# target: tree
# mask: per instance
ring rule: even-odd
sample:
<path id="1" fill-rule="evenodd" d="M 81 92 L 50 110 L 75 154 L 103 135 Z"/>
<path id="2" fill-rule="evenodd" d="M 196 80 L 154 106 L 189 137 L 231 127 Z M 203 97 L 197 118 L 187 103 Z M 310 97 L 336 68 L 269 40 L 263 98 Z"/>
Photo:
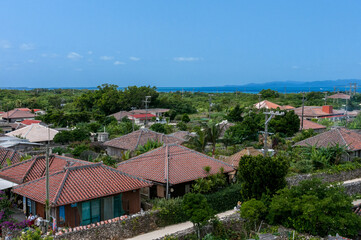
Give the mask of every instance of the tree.
<path id="1" fill-rule="evenodd" d="M 285 135 L 286 136 L 290 137 L 292 136 L 299 131 L 300 125 L 300 121 L 299 116 L 295 114 L 293 110 L 291 111 L 283 111 L 285 114 L 282 116 L 276 116 L 271 120 L 269 125 L 271 130 L 275 133 L 281 133 Z"/>
<path id="2" fill-rule="evenodd" d="M 182 116 L 182 117 L 181 121 L 185 123 L 186 123 L 190 122 L 190 118 L 189 118 L 188 114 L 184 113 Z"/>
<path id="3" fill-rule="evenodd" d="M 252 199 L 248 201 L 243 203 L 241 207 L 241 211 L 240 214 L 241 218 L 247 219 L 250 227 L 254 226 L 254 231 L 257 231 L 257 226 L 261 221 L 261 220 L 265 218 L 267 211 L 267 209 L 265 205 L 262 201 L 254 199 Z"/>
<path id="4" fill-rule="evenodd" d="M 228 121 L 233 122 L 242 122 L 243 118 L 242 115 L 243 111 L 244 110 L 240 108 L 239 104 L 237 104 L 236 107 L 231 110 L 228 114 L 226 118 Z"/>
<path id="5" fill-rule="evenodd" d="M 213 210 L 208 203 L 204 195 L 197 193 L 187 193 L 183 198 L 183 208 L 190 221 L 192 222 L 197 231 L 198 238 L 200 239 L 200 233 L 201 227 L 208 223 L 209 220 L 214 217 L 214 212 Z"/>
<path id="6" fill-rule="evenodd" d="M 139 145 L 137 150 L 136 153 L 138 155 L 142 154 L 157 148 L 162 146 L 163 144 L 164 143 L 160 142 L 148 139 L 146 143 L 143 145 Z"/>
<path id="7" fill-rule="evenodd" d="M 258 200 L 265 194 L 271 196 L 278 190 L 286 186 L 286 182 L 285 177 L 288 172 L 289 166 L 288 160 L 284 157 L 264 157 L 261 155 L 256 156 L 244 156 L 239 160 L 238 177 L 239 181 L 242 187 L 241 193 L 243 198 L 247 200 L 254 198 Z"/>
<path id="8" fill-rule="evenodd" d="M 164 124 L 158 123 L 153 123 L 155 124 L 151 125 L 150 129 L 156 132 L 162 133 L 166 134 L 167 132 L 165 127 Z"/>
<path id="9" fill-rule="evenodd" d="M 203 131 L 200 129 L 199 129 L 195 132 L 198 133 L 194 136 L 189 137 L 189 139 L 186 144 L 191 148 L 194 149 L 199 152 L 204 152 L 207 144 L 207 137 L 205 131 Z"/>
<path id="10" fill-rule="evenodd" d="M 273 198 L 270 205 L 267 218 L 270 224 L 281 224 L 286 227 L 293 228 L 298 231 L 321 236 L 334 235 L 339 234 L 345 237 L 356 237 L 361 227 L 361 217 L 352 212 L 352 198 L 347 195 L 341 185 L 334 184 L 330 185 L 324 183 L 319 179 L 311 179 L 313 180 L 302 181 L 298 186 L 294 186 L 280 190 Z"/>
<path id="11" fill-rule="evenodd" d="M 269 89 L 264 89 L 260 91 L 260 95 L 261 94 L 263 99 L 272 98 L 277 98 L 279 97 L 279 93 L 276 91 Z"/>
<path id="12" fill-rule="evenodd" d="M 212 155 L 215 156 L 216 144 L 221 135 L 223 129 L 224 128 L 219 125 L 221 124 L 217 124 L 214 122 L 210 122 L 206 125 L 204 125 L 204 126 L 206 133 L 206 140 L 212 144 Z"/>
<path id="13" fill-rule="evenodd" d="M 178 122 L 176 126 L 177 126 L 177 128 L 181 131 L 187 131 L 187 124 L 183 122 Z"/>

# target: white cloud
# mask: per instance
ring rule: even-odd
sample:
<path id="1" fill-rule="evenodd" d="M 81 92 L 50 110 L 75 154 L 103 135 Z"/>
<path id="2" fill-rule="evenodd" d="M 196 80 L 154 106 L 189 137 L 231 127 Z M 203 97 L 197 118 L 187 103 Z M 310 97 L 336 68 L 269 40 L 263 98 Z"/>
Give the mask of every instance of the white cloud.
<path id="1" fill-rule="evenodd" d="M 79 54 L 75 52 L 70 52 L 67 56 L 67 58 L 72 59 L 74 60 L 83 58 L 84 57 Z"/>
<path id="2" fill-rule="evenodd" d="M 135 57 L 131 56 L 133 57 L 129 57 L 129 59 L 133 61 L 138 61 L 142 59 Z"/>
<path id="3" fill-rule="evenodd" d="M 106 61 L 112 60 L 114 57 L 110 56 L 101 56 L 100 59 Z"/>
<path id="4" fill-rule="evenodd" d="M 115 60 L 114 65 L 124 65 L 125 63 L 120 61 L 116 61 Z"/>
<path id="5" fill-rule="evenodd" d="M 32 59 L 30 59 L 26 62 L 30 63 L 34 63 L 35 61 Z"/>
<path id="6" fill-rule="evenodd" d="M 173 58 L 174 61 L 183 62 L 187 62 L 198 61 L 202 60 L 202 58 L 196 57 L 177 57 Z"/>
<path id="7" fill-rule="evenodd" d="M 296 65 L 292 66 L 292 69 L 299 69 L 300 67 Z"/>
<path id="8" fill-rule="evenodd" d="M 21 44 L 19 48 L 22 50 L 31 50 L 35 49 L 35 48 L 34 44 L 28 43 L 24 43 L 22 44 Z"/>
<path id="9" fill-rule="evenodd" d="M 92 51 L 88 51 L 88 54 L 91 55 L 94 53 Z"/>
<path id="10" fill-rule="evenodd" d="M 83 71 L 83 69 L 81 68 L 76 68 L 73 70 L 78 71 Z"/>
<path id="11" fill-rule="evenodd" d="M 52 58 L 56 58 L 58 55 L 54 53 L 49 53 L 51 54 L 45 53 L 43 53 L 39 56 L 46 58 L 47 57 Z"/>
<path id="12" fill-rule="evenodd" d="M 3 41 L 0 41 L 0 48 L 7 49 L 11 48 L 12 46 L 10 42 L 5 40 L 1 40 Z"/>

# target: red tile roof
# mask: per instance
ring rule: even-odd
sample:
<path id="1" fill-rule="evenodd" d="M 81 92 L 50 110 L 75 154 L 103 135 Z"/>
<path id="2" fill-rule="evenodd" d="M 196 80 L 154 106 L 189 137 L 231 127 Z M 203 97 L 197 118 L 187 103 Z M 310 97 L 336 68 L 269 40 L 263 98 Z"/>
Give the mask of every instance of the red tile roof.
<path id="1" fill-rule="evenodd" d="M 336 99 L 350 99 L 350 95 L 349 95 L 342 93 L 338 93 L 333 95 L 327 97 L 327 98 Z"/>
<path id="2" fill-rule="evenodd" d="M 35 120 L 27 119 L 20 122 L 23 124 L 28 125 L 40 123 L 42 122 L 39 120 Z"/>
<path id="3" fill-rule="evenodd" d="M 311 129 L 317 130 L 322 129 L 326 129 L 326 126 L 319 124 L 310 120 L 308 120 L 304 118 L 303 121 L 303 128 L 304 130 Z M 302 125 L 301 117 L 300 119 L 300 130 L 301 128 L 301 123 Z"/>
<path id="4" fill-rule="evenodd" d="M 245 149 L 241 150 L 242 151 L 236 153 L 225 159 L 225 162 L 237 168 L 239 164 L 240 158 L 246 155 L 252 156 L 256 156 L 264 154 L 259 150 L 252 147 L 246 147 Z"/>
<path id="5" fill-rule="evenodd" d="M 142 129 L 138 130 L 128 134 L 108 141 L 103 144 L 106 146 L 113 147 L 115 148 L 127 150 L 131 150 L 131 151 L 135 150 L 140 146 L 146 144 L 148 140 L 158 141 L 164 143 L 180 143 L 180 144 L 184 142 L 185 141 L 176 137 L 170 136 L 160 133 L 152 131 L 148 129 Z"/>
<path id="6" fill-rule="evenodd" d="M 129 115 L 130 117 L 138 119 L 146 119 L 146 118 L 150 119 L 157 116 L 154 115 L 149 113 L 147 114 L 135 114 Z"/>
<path id="7" fill-rule="evenodd" d="M 304 112 L 303 116 L 306 117 L 317 117 L 334 116 L 338 116 L 343 115 L 343 111 L 341 110 L 335 110 L 334 108 L 332 113 L 327 113 L 323 111 L 322 110 L 322 106 L 304 106 Z M 302 116 L 302 107 L 300 107 L 294 109 L 296 115 L 297 114 L 298 116 Z"/>
<path id="8" fill-rule="evenodd" d="M 125 111 L 122 111 L 109 115 L 109 117 L 114 116 L 112 117 L 116 118 L 117 121 L 121 121 L 123 118 L 132 114 L 133 113 Z"/>
<path id="9" fill-rule="evenodd" d="M 294 146 L 307 146 L 312 145 L 310 146 L 324 147 L 333 146 L 337 144 L 337 143 L 341 146 L 347 146 L 348 151 L 352 151 L 361 150 L 361 134 L 355 131 L 343 128 L 336 128 L 317 135 L 296 143 Z"/>
<path id="10" fill-rule="evenodd" d="M 86 165 L 81 166 L 70 167 L 49 176 L 50 188 L 50 206 L 60 206 L 117 194 L 128 191 L 150 186 L 152 184 L 147 181 L 124 173 L 100 163 L 96 164 Z M 13 192 L 31 199 L 37 202 L 44 203 L 46 199 L 45 184 L 45 176 L 36 180 L 19 185 L 13 188 Z"/>
<path id="11" fill-rule="evenodd" d="M 216 174 L 223 167 L 225 174 L 234 170 L 234 168 L 230 165 L 221 161 L 185 147 L 177 144 L 168 144 L 166 145 L 118 164 L 118 170 L 152 181 L 162 183 L 166 183 L 167 176 L 169 176 L 169 184 L 175 184 L 192 181 L 197 179 L 206 177 L 210 174 Z M 212 168 L 208 174 L 204 169 L 205 166 L 209 166 Z M 169 166 L 169 172 L 167 175 L 167 166 Z"/>
<path id="12" fill-rule="evenodd" d="M 10 111 L 3 113 L 2 117 L 6 119 L 10 119 L 25 118 L 34 118 L 35 116 L 35 114 L 34 114 L 29 111 L 21 110 L 16 108 Z"/>
<path id="13" fill-rule="evenodd" d="M 38 156 L 29 160 L 15 164 L 0 170 L 0 178 L 19 184 L 34 180 L 44 176 L 46 168 L 46 160 L 45 156 Z M 65 167 L 76 166 L 93 164 L 93 163 L 85 161 L 57 155 L 51 155 L 49 159 L 49 173 L 54 173 L 63 170 Z"/>
<path id="14" fill-rule="evenodd" d="M 11 165 L 15 164 L 21 161 L 22 154 L 19 152 L 15 150 L 2 147 L 0 147 L 0 168 L 2 167 L 6 167 L 8 166 L 8 162 L 7 159 L 9 159 L 11 163 Z"/>
<path id="15" fill-rule="evenodd" d="M 262 101 L 258 103 L 254 104 L 254 107 L 258 109 L 264 108 L 269 109 L 274 109 L 281 108 L 281 106 L 277 104 L 271 102 L 267 100 L 263 100 L 265 101 Z"/>

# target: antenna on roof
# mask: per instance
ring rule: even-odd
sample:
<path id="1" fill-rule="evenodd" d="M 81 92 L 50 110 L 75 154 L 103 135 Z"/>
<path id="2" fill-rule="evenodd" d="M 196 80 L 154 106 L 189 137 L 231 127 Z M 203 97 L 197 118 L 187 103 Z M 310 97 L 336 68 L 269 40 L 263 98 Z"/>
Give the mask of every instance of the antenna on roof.
<path id="1" fill-rule="evenodd" d="M 145 96 L 145 100 L 144 100 L 146 111 L 146 118 L 144 126 L 147 126 L 148 116 L 148 103 L 150 103 L 150 100 L 151 96 Z"/>

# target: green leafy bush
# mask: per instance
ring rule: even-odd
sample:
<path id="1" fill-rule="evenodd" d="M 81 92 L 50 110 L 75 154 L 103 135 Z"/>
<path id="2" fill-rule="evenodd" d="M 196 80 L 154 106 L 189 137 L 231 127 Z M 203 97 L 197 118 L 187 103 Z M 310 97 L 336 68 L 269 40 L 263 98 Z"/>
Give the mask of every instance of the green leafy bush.
<path id="1" fill-rule="evenodd" d="M 159 210 L 159 217 L 161 222 L 159 223 L 162 225 L 169 225 L 187 221 L 189 219 L 188 218 L 185 213 L 182 206 L 183 200 L 182 198 L 176 198 L 168 199 L 160 198 L 162 199 L 157 199 L 153 200 L 153 209 L 158 210 Z"/>
<path id="2" fill-rule="evenodd" d="M 241 188 L 241 184 L 233 184 L 229 186 L 214 193 L 209 194 L 205 195 L 207 201 L 210 205 L 217 213 L 226 211 L 232 209 L 236 206 L 238 201 L 242 200 L 241 194 L 240 192 Z"/>
<path id="3" fill-rule="evenodd" d="M 259 199 L 265 194 L 272 195 L 278 190 L 286 186 L 286 182 L 285 177 L 288 172 L 289 167 L 289 163 L 287 159 L 283 156 L 275 157 L 264 157 L 261 155 L 256 156 L 244 156 L 240 159 L 239 163 L 238 174 L 239 181 L 242 187 L 241 192 L 243 199 L 247 200 L 252 198 Z"/>
<path id="4" fill-rule="evenodd" d="M 351 237 L 356 236 L 361 228 L 361 217 L 352 212 L 352 198 L 344 193 L 344 188 L 340 185 L 330 185 L 323 183 L 319 178 L 300 182 L 300 185 L 282 189 L 275 195 L 271 201 L 267 218 L 270 224 L 282 224 L 283 226 L 293 228 L 300 232 L 305 232 L 314 235 L 318 235 L 322 236 L 339 234 L 343 236 Z"/>
<path id="5" fill-rule="evenodd" d="M 241 217 L 247 220 L 250 228 L 254 228 L 255 232 L 257 230 L 257 226 L 261 221 L 261 220 L 265 218 L 267 211 L 267 209 L 265 205 L 262 201 L 254 199 L 252 199 L 242 204 L 241 211 Z"/>

